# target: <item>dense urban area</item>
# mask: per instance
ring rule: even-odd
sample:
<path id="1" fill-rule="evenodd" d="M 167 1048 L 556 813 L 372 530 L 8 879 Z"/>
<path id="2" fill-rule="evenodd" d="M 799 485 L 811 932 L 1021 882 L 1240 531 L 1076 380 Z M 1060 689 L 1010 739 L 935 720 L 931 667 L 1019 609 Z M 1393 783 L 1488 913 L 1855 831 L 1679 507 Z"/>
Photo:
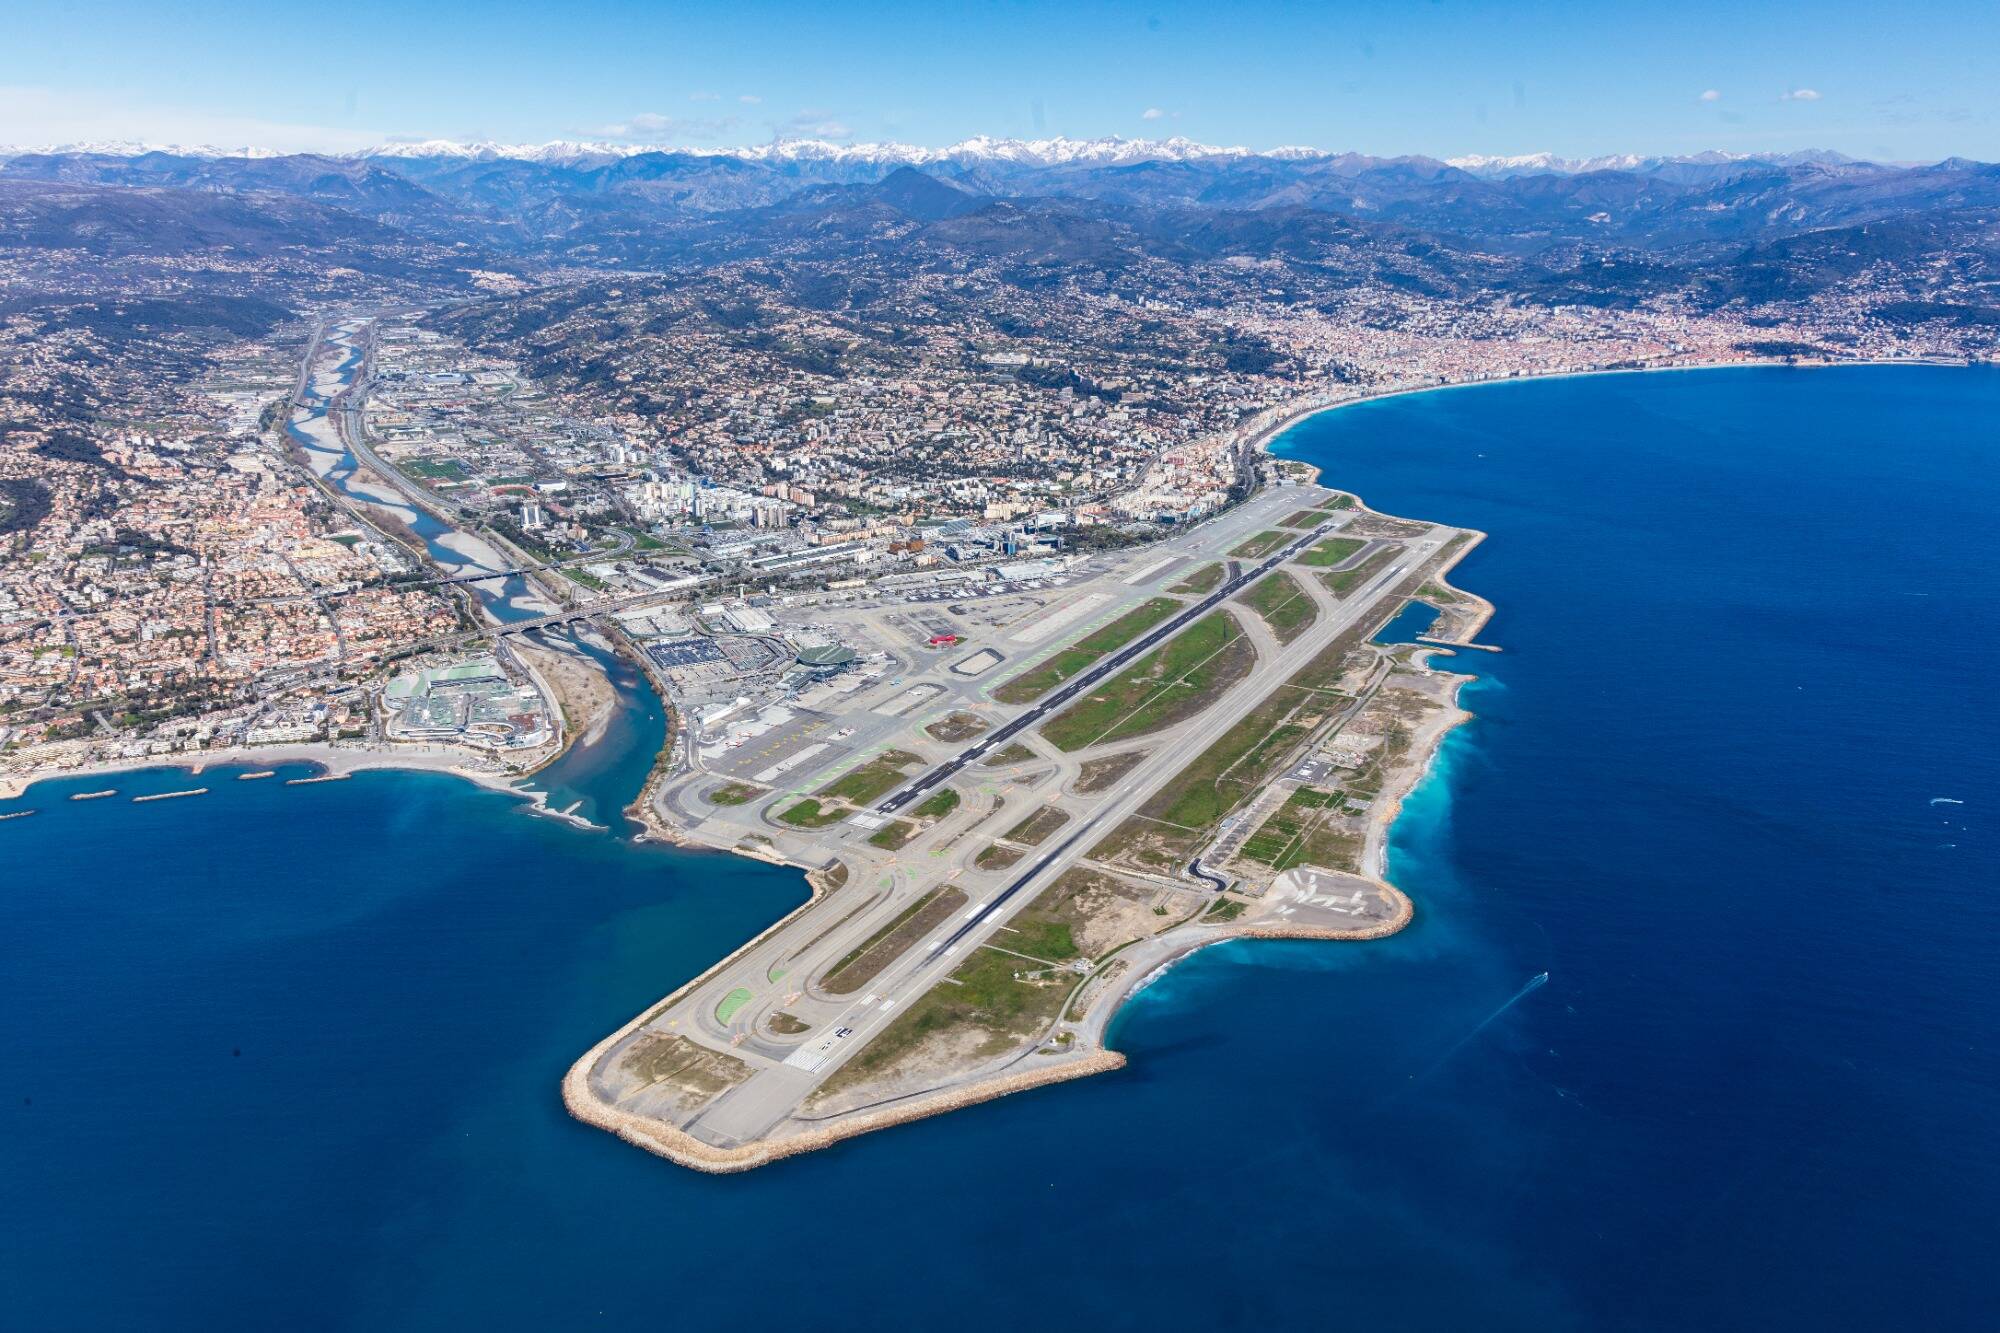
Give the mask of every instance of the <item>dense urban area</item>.
<path id="1" fill-rule="evenodd" d="M 725 184 L 721 158 L 569 148 L 528 153 L 434 145 L 340 160 L 81 151 L 14 155 L 0 166 L 0 745 L 18 767 L 294 737 L 377 737 L 386 678 L 420 645 L 481 619 L 467 592 L 426 581 L 422 550 L 316 478 L 285 426 L 316 331 L 338 320 L 365 320 L 368 460 L 438 513 L 485 534 L 516 564 L 564 562 L 539 583 L 565 604 L 654 591 L 663 606 L 688 601 L 693 578 L 740 590 L 983 569 L 1031 547 L 1060 561 L 1203 519 L 1243 493 L 1245 441 L 1273 414 L 1387 389 L 1574 370 L 1773 358 L 1992 356 L 1995 169 L 1959 162 L 1910 171 L 1826 160 L 1727 160 L 1551 175 L 1346 157 L 1255 157 L 1166 145 L 1073 146 L 1063 154 L 865 154 L 827 147 L 744 158 Z M 550 196 L 590 188 L 597 213 L 561 226 L 486 201 L 531 171 Z"/>

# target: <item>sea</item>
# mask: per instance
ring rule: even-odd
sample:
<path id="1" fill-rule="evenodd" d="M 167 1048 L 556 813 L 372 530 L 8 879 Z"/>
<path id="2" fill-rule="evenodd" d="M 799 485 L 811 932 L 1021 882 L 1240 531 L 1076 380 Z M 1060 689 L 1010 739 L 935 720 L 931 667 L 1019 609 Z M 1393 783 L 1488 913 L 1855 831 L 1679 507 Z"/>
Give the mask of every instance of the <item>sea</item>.
<path id="1" fill-rule="evenodd" d="M 1396 822 L 1388 868 L 1417 905 L 1412 927 L 1374 944 L 1234 943 L 1192 956 L 1138 995 L 1110 1032 L 1128 1068 L 898 1128 L 732 1178 L 689 1173 L 569 1120 L 557 1096 L 563 1070 L 599 1037 L 807 897 L 794 871 L 633 841 L 621 818 L 662 734 L 658 703 L 628 670 L 622 721 L 552 777 L 603 828 L 581 829 L 442 774 L 373 772 L 315 785 L 159 770 L 37 785 L 0 830 L 0 1324 L 10 1329 L 1213 1328 L 1384 1330 L 1990 1330 L 2000 1298 L 2000 737 L 1989 670 L 2000 655 L 2000 370 L 1908 366 L 1653 373 L 1511 383 L 1383 399 L 1304 420 L 1275 446 L 1381 509 L 1489 532 L 1453 577 L 1499 608 L 1484 637 L 1504 650 L 1434 659 L 1473 674 L 1460 727 Z M 135 805 L 130 795 L 201 785 L 208 795 Z"/>

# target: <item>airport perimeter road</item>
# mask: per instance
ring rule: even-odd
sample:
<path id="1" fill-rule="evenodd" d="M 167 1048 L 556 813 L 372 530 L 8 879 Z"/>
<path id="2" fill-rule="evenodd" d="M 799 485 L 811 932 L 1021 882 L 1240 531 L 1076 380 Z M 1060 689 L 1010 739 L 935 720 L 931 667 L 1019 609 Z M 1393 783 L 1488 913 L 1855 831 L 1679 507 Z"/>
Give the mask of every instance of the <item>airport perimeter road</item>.
<path id="1" fill-rule="evenodd" d="M 896 811 L 1021 732 L 1036 725 L 1257 580 L 1347 523 L 1350 515 L 1345 514 L 1304 533 L 1261 562 L 1228 579 L 1213 592 L 1084 671 L 1018 717 L 988 733 L 957 756 L 929 770 L 876 804 L 876 809 L 884 814 Z"/>
<path id="2" fill-rule="evenodd" d="M 1453 530 L 1435 529 L 1412 545 L 1405 557 L 1381 572 L 1282 652 L 1260 660 L 1252 673 L 1201 714 L 1156 736 L 1150 753 L 1110 799 L 1090 810 L 1063 838 L 996 890 L 982 893 L 967 878 L 957 881 L 974 899 L 960 915 L 891 963 L 872 981 L 866 995 L 855 998 L 782 1065 L 763 1069 L 713 1103 L 686 1128 L 723 1147 L 761 1137 L 795 1110 L 804 1097 L 892 1021 L 905 1005 L 925 993 L 1060 875 L 1080 861 L 1101 838 L 1138 809 L 1161 786 L 1296 673 L 1299 665 L 1357 624 L 1379 614 L 1385 600 L 1440 550 Z M 704 990 L 688 1000 L 699 1006 L 715 999 Z M 800 967 L 823 967 L 828 959 L 801 959 Z M 1061 802 L 1073 810 L 1085 802 L 1072 796 Z"/>

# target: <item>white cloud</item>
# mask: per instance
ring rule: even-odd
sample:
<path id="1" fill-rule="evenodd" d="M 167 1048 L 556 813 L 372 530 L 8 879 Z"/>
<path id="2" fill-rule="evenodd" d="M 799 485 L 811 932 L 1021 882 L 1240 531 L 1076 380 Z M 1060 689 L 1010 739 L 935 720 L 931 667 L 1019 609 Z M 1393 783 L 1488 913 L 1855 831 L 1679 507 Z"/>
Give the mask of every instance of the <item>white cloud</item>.
<path id="1" fill-rule="evenodd" d="M 34 147 L 90 141 L 133 141 L 194 147 L 257 148 L 288 152 L 346 152 L 382 143 L 388 137 L 378 131 L 288 123 L 234 115 L 221 115 L 188 108 L 122 102 L 112 95 L 59 93 L 40 87 L 0 86 L 0 145 Z"/>
<path id="2" fill-rule="evenodd" d="M 588 131 L 589 137 L 656 142 L 672 139 L 713 139 L 734 131 L 740 122 L 733 116 L 713 117 L 678 117 L 655 113 L 638 113 L 622 122 L 599 126 Z"/>
<path id="3" fill-rule="evenodd" d="M 754 105 L 761 104 L 763 100 L 761 96 L 753 94 L 743 94 L 738 97 L 738 102 L 747 105 Z"/>
<path id="4" fill-rule="evenodd" d="M 1713 103 L 1721 100 L 1722 94 L 1719 90 L 1713 89 L 1709 89 L 1702 92 L 1699 97 L 1699 100 L 1705 103 Z"/>
<path id="5" fill-rule="evenodd" d="M 696 91 L 688 94 L 688 100 L 692 102 L 711 102 L 720 100 L 720 95 L 714 92 Z"/>
<path id="6" fill-rule="evenodd" d="M 1155 121 L 1165 118 L 1167 113 L 1159 107 L 1150 107 L 1142 112 L 1141 119 L 1148 121 Z"/>
<path id="7" fill-rule="evenodd" d="M 1792 101 L 1805 101 L 1809 102 L 1821 100 L 1821 94 L 1816 90 L 1809 88 L 1800 88 L 1783 93 L 1781 100 Z"/>
<path id="8" fill-rule="evenodd" d="M 805 138 L 835 141 L 852 138 L 853 130 L 826 111 L 808 110 L 796 114 L 780 128 L 780 138 Z"/>

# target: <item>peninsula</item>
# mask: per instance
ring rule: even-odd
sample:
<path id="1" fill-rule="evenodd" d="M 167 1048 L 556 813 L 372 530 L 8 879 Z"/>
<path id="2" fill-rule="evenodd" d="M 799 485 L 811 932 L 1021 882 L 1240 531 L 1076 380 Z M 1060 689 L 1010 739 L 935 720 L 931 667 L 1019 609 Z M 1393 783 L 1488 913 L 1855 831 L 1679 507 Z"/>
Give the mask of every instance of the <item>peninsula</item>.
<path id="1" fill-rule="evenodd" d="M 1270 483 L 1243 504 L 1162 544 L 1089 560 L 1052 579 L 907 598 L 855 594 L 772 613 L 774 634 L 822 633 L 875 646 L 866 664 L 775 708 L 733 703 L 683 714 L 677 754 L 635 808 L 662 837 L 808 868 L 813 895 L 802 907 L 596 1044 L 562 1083 L 570 1113 L 684 1167 L 735 1172 L 883 1127 L 1124 1064 L 1105 1037 L 1117 1007 L 1168 965 L 1200 947 L 1233 938 L 1370 939 L 1400 930 L 1414 909 L 1382 872 L 1388 825 L 1445 733 L 1462 719 L 1448 645 L 1467 645 L 1491 613 L 1486 602 L 1451 586 L 1446 575 L 1481 534 L 1376 514 L 1297 464 L 1263 459 Z M 1437 613 L 1424 642 L 1377 642 L 1377 632 L 1415 602 Z"/>

